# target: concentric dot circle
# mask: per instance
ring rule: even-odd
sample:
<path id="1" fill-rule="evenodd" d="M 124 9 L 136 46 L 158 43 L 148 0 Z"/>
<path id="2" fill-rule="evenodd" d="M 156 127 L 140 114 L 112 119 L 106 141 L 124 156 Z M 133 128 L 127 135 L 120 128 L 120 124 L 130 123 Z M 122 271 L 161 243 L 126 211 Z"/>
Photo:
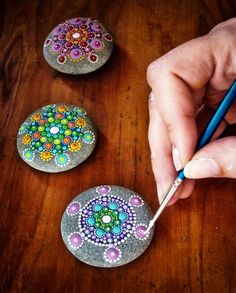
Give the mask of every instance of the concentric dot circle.
<path id="1" fill-rule="evenodd" d="M 96 140 L 96 130 L 92 121 L 84 109 L 78 106 L 67 104 L 53 104 L 41 108 L 31 114 L 23 123 L 19 128 L 17 140 L 17 148 L 20 155 L 24 161 L 32 167 L 39 170 L 51 173 L 55 173 L 65 171 L 75 167 L 84 161 L 92 152 L 95 146 Z"/>
<path id="2" fill-rule="evenodd" d="M 102 185 L 97 187 L 92 188 L 83 192 L 73 199 L 64 212 L 61 223 L 61 229 L 62 237 L 68 249 L 80 260 L 93 266 L 104 267 L 114 267 L 123 265 L 132 261 L 140 256 L 147 248 L 151 241 L 154 231 L 153 227 L 147 234 L 145 232 L 149 223 L 153 216 L 151 210 L 142 198 L 129 189 L 117 186 Z"/>
<path id="3" fill-rule="evenodd" d="M 55 27 L 48 35 L 44 43 L 43 51 L 44 57 L 48 64 L 55 69 L 61 72 L 69 74 L 85 74 L 96 70 L 105 64 L 112 54 L 113 48 L 113 38 L 103 25 L 98 20 L 84 17 L 80 17 L 67 20 Z"/>

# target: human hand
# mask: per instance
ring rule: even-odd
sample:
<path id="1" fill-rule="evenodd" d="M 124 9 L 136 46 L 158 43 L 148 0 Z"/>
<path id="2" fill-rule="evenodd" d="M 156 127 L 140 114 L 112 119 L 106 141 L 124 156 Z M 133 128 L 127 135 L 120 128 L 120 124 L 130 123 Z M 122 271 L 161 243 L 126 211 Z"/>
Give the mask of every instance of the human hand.
<path id="1" fill-rule="evenodd" d="M 236 137 L 233 136 L 216 140 L 228 124 L 236 123 L 236 106 L 235 102 L 216 132 L 212 141 L 194 154 L 198 134 L 217 106 L 236 77 L 236 17 L 216 26 L 210 33 L 202 37 L 191 40 L 174 49 L 150 64 L 147 71 L 147 79 L 152 89 L 149 101 L 150 122 L 149 127 L 149 141 L 151 152 L 152 167 L 157 185 L 158 196 L 160 203 L 176 176 L 176 171 L 185 167 L 185 176 L 192 179 L 186 179 L 170 201 L 170 205 L 175 203 L 180 198 L 185 198 L 191 195 L 194 185 L 193 179 L 211 177 L 225 177 L 236 178 Z"/>

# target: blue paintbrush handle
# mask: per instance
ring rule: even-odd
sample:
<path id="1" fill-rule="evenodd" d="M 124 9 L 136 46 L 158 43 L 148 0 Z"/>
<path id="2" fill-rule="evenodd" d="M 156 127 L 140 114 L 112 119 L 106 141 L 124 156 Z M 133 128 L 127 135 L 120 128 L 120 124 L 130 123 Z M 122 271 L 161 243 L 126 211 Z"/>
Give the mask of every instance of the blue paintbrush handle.
<path id="1" fill-rule="evenodd" d="M 220 124 L 224 118 L 227 112 L 234 101 L 236 97 L 236 82 L 235 80 L 219 105 L 216 111 L 211 119 L 206 126 L 203 132 L 200 136 L 197 143 L 196 150 L 196 151 L 200 149 L 204 146 L 210 141 Z M 182 180 L 185 180 L 184 169 L 183 169 L 178 172 L 178 176 L 177 177 Z"/>

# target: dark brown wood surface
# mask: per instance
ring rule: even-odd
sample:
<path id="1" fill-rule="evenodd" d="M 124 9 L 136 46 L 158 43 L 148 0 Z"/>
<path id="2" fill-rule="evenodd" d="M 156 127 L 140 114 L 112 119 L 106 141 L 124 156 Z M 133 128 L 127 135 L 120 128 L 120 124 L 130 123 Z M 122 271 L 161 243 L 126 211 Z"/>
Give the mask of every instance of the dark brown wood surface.
<path id="1" fill-rule="evenodd" d="M 27 1 L 7 0 L 0 5 L 0 92 L 1 104 L 0 129 L 1 133 L 0 172 L 0 292 L 167 292 L 236 292 L 236 181 L 228 179 L 202 180 L 198 181 L 192 197 L 166 209 L 158 223 L 154 239 L 145 254 L 135 261 L 125 266 L 113 269 L 102 269 L 91 267 L 78 261 L 65 247 L 60 234 L 60 222 L 64 209 L 74 196 L 88 188 L 104 183 L 119 185 L 132 189 L 142 195 L 154 210 L 158 207 L 154 178 L 152 174 L 147 136 L 148 121 L 147 98 L 150 90 L 145 77 L 147 67 L 150 62 L 174 47 L 185 41 L 208 32 L 213 26 L 222 21 L 235 16 L 236 12 L 235 0 L 205 1 L 201 0 L 117 1 L 106 0 L 50 1 Z M 33 169 L 23 162 L 17 153 L 16 144 L 17 131 L 22 121 L 33 111 L 44 105 L 59 102 L 73 103 L 83 106 L 94 120 L 98 128 L 98 143 L 95 151 L 88 160 L 73 170 L 60 174 L 47 174 Z M 47 34 L 55 25 L 72 16 L 86 16 L 95 17 L 105 24 L 114 37 L 116 46 L 111 59 L 102 69 L 89 75 L 74 77 L 55 72 L 44 60 L 42 52 L 42 45 Z"/>

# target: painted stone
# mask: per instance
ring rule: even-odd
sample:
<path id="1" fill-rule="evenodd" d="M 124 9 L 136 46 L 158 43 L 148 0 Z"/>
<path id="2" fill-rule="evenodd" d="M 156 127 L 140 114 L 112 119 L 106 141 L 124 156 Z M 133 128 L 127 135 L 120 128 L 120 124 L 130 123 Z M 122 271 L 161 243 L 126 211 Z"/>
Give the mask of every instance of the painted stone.
<path id="1" fill-rule="evenodd" d="M 154 232 L 154 227 L 146 234 L 145 231 L 149 223 L 153 216 L 151 210 L 139 195 L 128 189 L 122 187 L 103 185 L 85 191 L 74 198 L 64 212 L 61 223 L 61 232 L 64 243 L 72 254 L 81 261 L 93 266 L 109 268 L 124 265 L 136 259 L 146 250 L 150 243 Z"/>
<path id="2" fill-rule="evenodd" d="M 55 173 L 65 171 L 74 168 L 85 160 L 92 152 L 95 146 L 96 140 L 96 130 L 92 121 L 85 111 L 85 110 L 77 106 L 66 104 L 53 104 L 42 107 L 30 115 L 19 128 L 17 140 L 17 148 L 20 155 L 23 160 L 32 167 L 39 170 L 51 173 Z"/>
<path id="3" fill-rule="evenodd" d="M 45 41 L 43 50 L 44 56 L 49 65 L 61 72 L 69 74 L 85 74 L 96 70 L 106 63 L 111 55 L 113 48 L 113 39 L 112 37 L 100 22 L 95 19 L 87 18 L 75 18 L 67 20 L 59 25 L 50 32 Z"/>

